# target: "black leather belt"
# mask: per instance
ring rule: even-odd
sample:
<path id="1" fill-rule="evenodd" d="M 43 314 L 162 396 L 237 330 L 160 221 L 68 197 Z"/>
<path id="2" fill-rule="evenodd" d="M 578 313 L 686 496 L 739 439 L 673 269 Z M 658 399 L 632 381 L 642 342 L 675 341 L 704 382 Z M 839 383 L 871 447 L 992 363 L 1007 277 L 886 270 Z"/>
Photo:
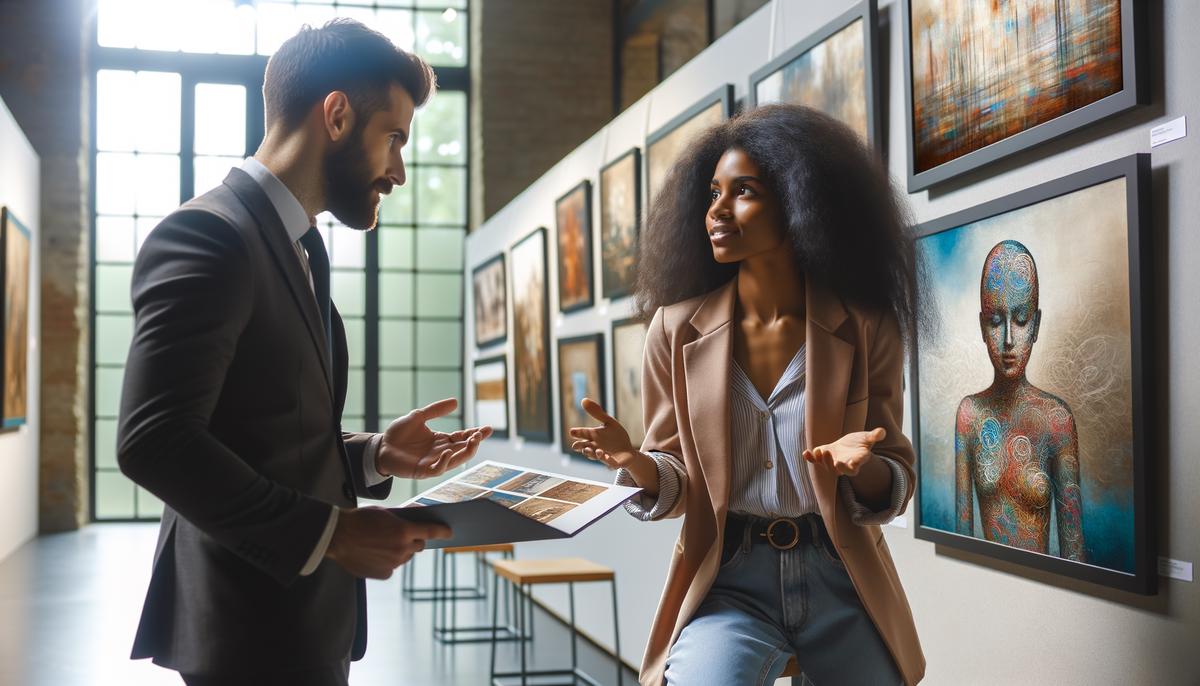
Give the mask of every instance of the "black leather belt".
<path id="1" fill-rule="evenodd" d="M 778 550 L 789 550 L 803 543 L 816 543 L 819 539 L 815 537 L 828 538 L 820 515 L 812 513 L 795 518 L 778 518 L 772 519 L 729 513 L 726 519 L 725 538 L 741 541 L 746 528 L 749 528 L 751 544 L 767 544 Z"/>

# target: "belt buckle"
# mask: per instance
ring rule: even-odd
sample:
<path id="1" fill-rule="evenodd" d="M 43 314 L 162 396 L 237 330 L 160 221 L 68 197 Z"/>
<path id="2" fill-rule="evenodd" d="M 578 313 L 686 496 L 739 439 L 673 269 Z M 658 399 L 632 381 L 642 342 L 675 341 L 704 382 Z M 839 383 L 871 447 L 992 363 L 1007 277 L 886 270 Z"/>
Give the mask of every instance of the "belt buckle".
<path id="1" fill-rule="evenodd" d="M 767 528 L 766 535 L 767 540 L 770 545 L 778 550 L 788 550 L 797 546 L 800 539 L 800 528 L 793 519 L 783 518 L 772 520 Z M 791 526 L 793 535 L 791 542 L 785 545 L 776 542 L 774 536 L 775 526 L 783 523 Z"/>

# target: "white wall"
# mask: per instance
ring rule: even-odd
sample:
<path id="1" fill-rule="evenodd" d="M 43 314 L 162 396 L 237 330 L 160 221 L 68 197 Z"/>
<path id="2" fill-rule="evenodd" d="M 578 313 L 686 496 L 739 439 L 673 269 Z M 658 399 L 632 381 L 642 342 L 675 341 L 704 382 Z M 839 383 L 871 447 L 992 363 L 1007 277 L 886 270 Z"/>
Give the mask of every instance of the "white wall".
<path id="1" fill-rule="evenodd" d="M 916 540 L 911 528 L 891 527 L 885 532 L 911 602 L 928 661 L 927 684 L 1092 684 L 1097 683 L 1188 684 L 1200 681 L 1200 586 L 1161 578 L 1159 595 L 1145 598 L 1061 578 Z M 1200 440 L 1200 365 L 1189 347 L 1200 337 L 1199 274 L 1193 262 L 1200 257 L 1200 143 L 1197 134 L 1153 150 L 1153 204 L 1157 286 L 1154 311 L 1160 320 L 1149 345 L 1160 413 L 1148 423 L 1163 449 L 1147 458 L 1157 472 L 1151 498 L 1152 525 L 1159 533 L 1159 554 L 1191 562 L 1200 557 L 1200 544 L 1193 527 L 1200 518 L 1200 463 L 1192 455 Z M 550 229 L 549 277 L 552 313 L 557 292 L 554 199 L 586 177 L 597 187 L 599 168 L 633 146 L 644 147 L 644 136 L 722 83 L 734 83 L 738 100 L 745 98 L 749 73 L 842 12 L 853 2 L 800 3 L 793 0 L 775 0 L 721 39 L 561 161 L 467 239 L 467 265 L 478 265 L 541 225 Z M 1193 74 L 1200 50 L 1192 34 L 1200 23 L 1200 6 L 1190 0 L 1164 0 L 1149 12 L 1151 104 L 1021 154 L 949 184 L 909 197 L 918 222 L 922 222 L 1134 152 L 1149 152 L 1149 129 L 1185 113 L 1200 128 L 1200 83 Z M 643 524 L 618 511 L 571 541 L 519 544 L 518 557 L 584 556 L 617 569 L 621 613 L 621 656 L 639 665 L 679 522 Z M 892 175 L 902 188 L 906 156 L 900 8 L 897 2 L 882 1 L 887 142 Z M 516 439 L 486 443 L 480 456 L 597 479 L 610 478 L 604 468 L 560 456 L 558 445 L 523 445 Z M 609 321 L 626 316 L 630 303 L 598 301 L 595 308 L 563 316 L 551 314 L 552 338 L 609 331 Z M 582 629 L 610 647 L 612 631 L 606 588 L 578 594 Z M 566 592 L 538 596 L 565 616 Z M 499 353 L 469 346 L 464 366 L 469 375 L 474 359 Z M 469 268 L 466 312 L 472 312 Z M 593 225 L 599 226 L 598 203 L 594 203 Z M 466 340 L 475 340 L 468 316 Z"/>
<path id="2" fill-rule="evenodd" d="M 40 287 L 41 282 L 40 253 L 40 160 L 4 103 L 0 99 L 0 205 L 6 205 L 31 232 L 31 282 L 29 307 L 28 390 L 28 422 L 16 430 L 0 432 L 0 560 L 36 534 L 38 507 L 38 469 L 40 413 Z"/>

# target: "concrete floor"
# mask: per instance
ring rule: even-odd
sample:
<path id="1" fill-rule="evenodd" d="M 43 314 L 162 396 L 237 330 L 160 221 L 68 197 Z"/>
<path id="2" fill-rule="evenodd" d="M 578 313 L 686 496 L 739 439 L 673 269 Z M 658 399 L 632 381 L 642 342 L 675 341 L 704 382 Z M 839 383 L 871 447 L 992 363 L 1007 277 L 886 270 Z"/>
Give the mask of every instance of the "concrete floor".
<path id="1" fill-rule="evenodd" d="M 130 661 L 128 656 L 149 575 L 157 529 L 157 524 L 99 524 L 75 532 L 39 537 L 0 562 L 0 686 L 177 686 L 182 683 L 176 674 L 144 661 Z M 385 582 L 368 582 L 370 617 L 370 643 L 366 657 L 351 668 L 350 683 L 355 686 L 481 686 L 488 683 L 489 644 L 444 645 L 432 639 L 432 603 L 401 600 L 399 574 Z M 535 614 L 535 636 L 530 653 L 536 668 L 556 668 L 569 662 L 569 633 L 560 621 L 538 609 Z M 603 684 L 616 683 L 616 669 L 612 657 L 579 640 L 581 667 Z M 465 625 L 485 624 L 488 618 L 484 601 L 464 601 L 459 604 L 459 622 Z M 501 670 L 516 666 L 516 643 L 507 643 L 497 655 Z M 431 575 L 431 561 L 418 558 L 417 584 L 426 586 Z M 635 686 L 636 675 L 626 668 L 624 684 Z"/>

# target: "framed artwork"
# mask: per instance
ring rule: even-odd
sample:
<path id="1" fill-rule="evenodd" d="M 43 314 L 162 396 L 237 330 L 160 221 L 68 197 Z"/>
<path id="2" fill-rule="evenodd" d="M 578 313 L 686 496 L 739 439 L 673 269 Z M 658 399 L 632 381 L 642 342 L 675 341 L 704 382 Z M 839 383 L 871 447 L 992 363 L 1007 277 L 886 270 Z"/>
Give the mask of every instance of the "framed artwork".
<path id="1" fill-rule="evenodd" d="M 558 340 L 558 356 L 560 407 L 560 441 L 563 452 L 571 456 L 580 456 L 569 449 L 572 441 L 568 434 L 568 428 L 595 425 L 595 421 L 581 408 L 580 403 L 585 396 L 603 404 L 604 392 L 603 334 L 592 334 Z"/>
<path id="2" fill-rule="evenodd" d="M 545 228 L 538 228 L 515 244 L 511 250 L 511 282 L 513 306 L 516 433 L 528 440 L 551 443 L 551 415 L 552 409 L 550 377 L 547 276 L 547 232 Z"/>
<path id="3" fill-rule="evenodd" d="M 651 204 L 672 166 L 689 143 L 702 131 L 729 118 L 733 113 L 734 88 L 731 83 L 722 86 L 703 98 L 647 137 L 646 144 L 646 168 L 647 204 Z"/>
<path id="4" fill-rule="evenodd" d="M 507 365 L 506 357 L 502 355 L 478 360 L 474 364 L 473 372 L 475 424 L 492 426 L 495 437 L 508 438 Z"/>
<path id="5" fill-rule="evenodd" d="M 591 183 L 585 180 L 555 201 L 558 246 L 559 311 L 565 313 L 590 307 L 593 303 L 591 193 Z"/>
<path id="6" fill-rule="evenodd" d="M 1142 54 L 1145 3 L 1134 0 L 1017 0 L 1009 2 L 906 0 L 900 6 L 903 25 L 909 192 L 914 192 L 1123 111 L 1148 101 Z"/>
<path id="7" fill-rule="evenodd" d="M 645 323 L 631 318 L 612 322 L 612 329 L 614 401 L 613 416 L 627 429 L 634 447 L 640 447 L 645 435 L 643 420 L 642 391 L 641 380 L 643 355 L 647 327 Z"/>
<path id="8" fill-rule="evenodd" d="M 617 298 L 630 294 L 635 283 L 638 239 L 640 228 L 640 150 L 635 147 L 603 167 L 600 173 L 600 230 L 602 295 L 607 298 Z"/>
<path id="9" fill-rule="evenodd" d="M 507 337 L 507 318 L 505 276 L 506 268 L 504 254 L 501 253 L 474 268 L 472 273 L 473 289 L 475 341 L 478 348 L 503 342 Z"/>
<path id="10" fill-rule="evenodd" d="M 913 356 L 913 433 L 919 455 L 917 537 L 1127 591 L 1153 594 L 1157 575 L 1148 529 L 1146 461 L 1151 454 L 1145 422 L 1151 397 L 1144 374 L 1150 252 L 1143 243 L 1149 225 L 1149 154 L 1126 157 L 919 226 L 917 248 L 929 268 L 928 297 L 940 322 L 936 333 L 920 332 Z"/>
<path id="11" fill-rule="evenodd" d="M 878 149 L 882 148 L 882 121 L 877 47 L 878 17 L 876 0 L 864 0 L 751 74 L 749 92 L 749 106 L 779 102 L 809 106 L 834 117 L 858 133 L 864 141 Z"/>
<path id="12" fill-rule="evenodd" d="M 3 385 L 1 429 L 16 428 L 26 423 L 28 410 L 28 377 L 27 362 L 29 331 L 31 232 L 5 207 L 0 209 L 0 282 L 3 286 L 3 308 L 0 312 L 0 322 L 3 326 L 3 335 L 0 341 L 0 357 Z"/>

